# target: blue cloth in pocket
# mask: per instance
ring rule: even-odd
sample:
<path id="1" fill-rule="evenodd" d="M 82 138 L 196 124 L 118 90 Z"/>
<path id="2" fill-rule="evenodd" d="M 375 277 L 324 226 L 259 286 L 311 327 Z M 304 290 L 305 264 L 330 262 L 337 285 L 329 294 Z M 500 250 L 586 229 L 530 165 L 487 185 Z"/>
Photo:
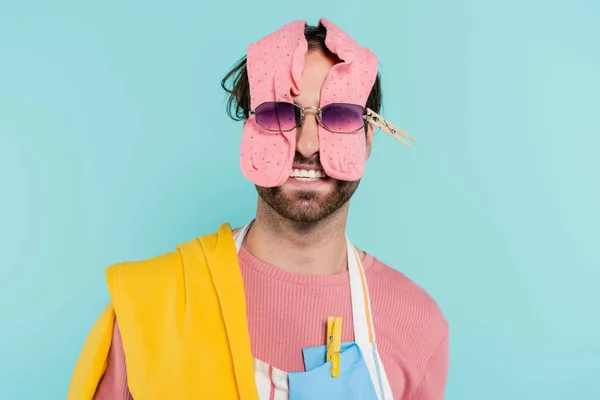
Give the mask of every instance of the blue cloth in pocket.
<path id="1" fill-rule="evenodd" d="M 340 376 L 336 378 L 331 376 L 331 361 L 325 363 L 327 346 L 319 346 L 302 349 L 306 372 L 294 372 L 288 374 L 289 386 L 289 400 L 335 400 L 339 399 L 350 400 L 376 400 L 377 396 L 372 380 L 361 350 L 356 343 L 342 343 L 340 349 Z"/>

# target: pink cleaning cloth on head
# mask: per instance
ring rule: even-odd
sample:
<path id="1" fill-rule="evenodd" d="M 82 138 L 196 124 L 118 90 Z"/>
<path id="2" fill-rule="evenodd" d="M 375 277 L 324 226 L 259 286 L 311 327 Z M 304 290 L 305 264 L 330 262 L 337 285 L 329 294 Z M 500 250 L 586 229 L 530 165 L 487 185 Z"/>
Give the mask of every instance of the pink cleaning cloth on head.
<path id="1" fill-rule="evenodd" d="M 247 64 L 252 110 L 266 101 L 282 101 L 293 102 L 293 97 L 300 93 L 302 82 L 302 74 L 308 46 L 304 34 L 306 21 L 298 20 L 290 23 L 248 47 Z M 328 20 L 323 18 L 318 21 L 327 31 L 325 45 L 341 60 L 330 71 L 321 89 L 320 107 L 335 102 L 346 102 L 364 106 L 377 75 L 377 58 L 370 50 L 361 46 L 348 35 Z M 252 114 L 245 123 L 242 137 L 240 167 L 247 179 L 260 186 L 273 187 L 282 185 L 288 178 L 292 168 L 296 145 L 296 129 L 286 132 L 269 132 L 259 126 Z M 364 129 L 350 134 L 333 133 L 319 125 L 320 157 L 321 163 L 327 175 L 338 180 L 358 180 L 363 175 L 366 158 L 366 137 Z"/>
<path id="2" fill-rule="evenodd" d="M 330 103 L 341 102 L 357 104 L 365 107 L 367 99 L 377 76 L 378 66 L 378 58 L 368 49 L 361 46 L 346 33 L 325 18 L 321 18 L 319 23 L 325 27 L 327 31 L 325 42 L 327 48 L 336 55 L 341 61 L 332 67 L 323 85 L 321 92 L 320 104 L 321 108 Z M 327 175 L 338 180 L 353 181 L 360 179 L 364 173 L 364 167 L 367 156 L 366 147 L 366 136 L 364 128 L 352 133 L 333 133 L 319 125 L 320 155 L 320 161 Z"/>
<path id="3" fill-rule="evenodd" d="M 299 95 L 307 48 L 307 44 L 304 34 L 306 21 L 298 20 L 290 23 L 248 47 L 247 64 L 252 110 L 264 102 L 273 101 L 293 102 L 292 95 Z M 244 126 L 241 145 L 240 168 L 247 179 L 260 186 L 269 187 L 279 186 L 287 180 L 291 171 L 296 148 L 296 129 L 286 132 L 271 132 L 265 130 L 257 124 L 252 114 Z"/>

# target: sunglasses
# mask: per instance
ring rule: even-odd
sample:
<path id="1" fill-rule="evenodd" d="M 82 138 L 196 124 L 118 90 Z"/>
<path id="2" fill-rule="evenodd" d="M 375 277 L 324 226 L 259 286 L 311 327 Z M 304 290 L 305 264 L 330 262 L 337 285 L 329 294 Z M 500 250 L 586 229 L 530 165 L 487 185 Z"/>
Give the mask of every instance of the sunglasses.
<path id="1" fill-rule="evenodd" d="M 331 103 L 321 108 L 312 106 L 302 107 L 292 103 L 279 101 L 261 103 L 254 111 L 250 110 L 250 115 L 254 115 L 257 124 L 267 131 L 278 132 L 284 132 L 289 131 L 301 125 L 305 118 L 305 110 L 317 111 L 317 122 L 326 129 L 334 133 L 352 133 L 362 129 L 369 123 L 385 132 L 408 147 L 412 147 L 400 136 L 402 136 L 416 143 L 414 138 L 401 130 L 370 109 L 351 103 Z"/>
<path id="2" fill-rule="evenodd" d="M 303 124 L 306 110 L 315 111 L 318 123 L 324 128 L 334 133 L 339 133 L 346 134 L 355 132 L 364 128 L 367 122 L 367 112 L 365 108 L 360 105 L 348 103 L 331 103 L 321 108 L 312 106 L 306 107 L 301 107 L 293 103 L 280 101 L 261 103 L 255 110 L 250 111 L 250 115 L 254 115 L 256 123 L 265 130 L 275 132 L 287 132 Z"/>

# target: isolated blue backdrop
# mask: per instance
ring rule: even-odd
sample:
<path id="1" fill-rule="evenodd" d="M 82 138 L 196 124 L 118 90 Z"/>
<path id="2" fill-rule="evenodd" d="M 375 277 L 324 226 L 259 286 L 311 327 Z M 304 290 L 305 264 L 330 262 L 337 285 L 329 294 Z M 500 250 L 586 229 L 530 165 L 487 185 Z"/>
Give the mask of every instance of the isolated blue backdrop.
<path id="1" fill-rule="evenodd" d="M 242 176 L 237 167 L 241 125 L 227 118 L 219 79 L 244 53 L 247 45 L 294 19 L 329 18 L 379 55 L 384 87 L 384 115 L 420 140 L 411 151 L 379 132 L 366 175 L 352 205 L 349 233 L 356 243 L 409 276 L 433 295 L 451 324 L 451 366 L 446 398 L 450 400 L 537 399 L 600 399 L 599 207 L 600 7 L 596 1 L 340 1 L 156 1 L 54 2 L 4 0 L 0 4 L 0 290 L 0 399 L 65 399 L 72 369 L 88 331 L 108 299 L 102 269 L 115 262 L 145 258 L 173 249 L 176 244 L 213 230 L 224 220 L 238 226 L 253 216 L 256 191 Z"/>

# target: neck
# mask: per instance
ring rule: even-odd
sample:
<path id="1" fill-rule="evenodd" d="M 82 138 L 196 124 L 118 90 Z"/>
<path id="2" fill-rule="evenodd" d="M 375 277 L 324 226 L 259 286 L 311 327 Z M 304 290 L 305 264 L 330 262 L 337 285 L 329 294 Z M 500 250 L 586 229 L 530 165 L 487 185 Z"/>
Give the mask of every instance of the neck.
<path id="1" fill-rule="evenodd" d="M 315 223 L 300 223 L 289 220 L 281 216 L 263 201 L 259 198 L 256 218 L 244 241 L 244 247 L 257 258 L 269 264 L 293 273 L 318 275 L 337 274 L 347 270 L 347 245 L 345 232 L 349 207 L 348 203 L 327 218 Z"/>

